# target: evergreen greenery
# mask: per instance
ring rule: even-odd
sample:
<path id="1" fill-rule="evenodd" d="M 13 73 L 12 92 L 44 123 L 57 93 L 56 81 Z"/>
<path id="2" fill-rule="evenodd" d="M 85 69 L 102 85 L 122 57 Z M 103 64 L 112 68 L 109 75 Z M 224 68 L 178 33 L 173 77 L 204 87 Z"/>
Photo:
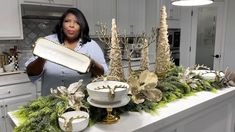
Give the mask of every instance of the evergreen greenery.
<path id="1" fill-rule="evenodd" d="M 202 91 L 210 91 L 215 92 L 216 90 L 226 86 L 219 78 L 213 81 L 204 79 L 200 76 L 187 71 L 187 70 L 182 67 L 172 66 L 172 67 L 165 76 L 165 77 L 158 81 L 157 88 L 162 91 L 163 97 L 161 101 L 156 103 L 157 102 L 152 102 L 147 100 L 143 103 L 139 104 L 135 104 L 132 100 L 125 106 L 118 108 L 113 109 L 113 115 L 119 115 L 126 112 L 130 111 L 135 112 L 140 112 L 144 111 L 150 113 L 156 113 L 158 108 L 163 107 L 169 102 L 173 101 L 177 99 L 192 95 L 197 92 Z M 14 114 L 19 120 L 20 118 L 21 125 L 15 128 L 14 132 L 41 131 L 45 131 L 56 132 L 60 131 L 58 123 L 58 115 L 62 114 L 66 109 L 68 105 L 66 98 L 60 97 L 54 95 L 50 95 L 45 97 L 40 97 L 37 99 L 22 107 L 16 112 Z M 84 98 L 83 103 L 89 108 L 90 120 L 90 126 L 102 120 L 107 114 L 106 109 L 98 108 L 89 105 Z M 85 92 L 86 96 L 85 98 L 89 97 L 88 96 L 87 92 Z"/>

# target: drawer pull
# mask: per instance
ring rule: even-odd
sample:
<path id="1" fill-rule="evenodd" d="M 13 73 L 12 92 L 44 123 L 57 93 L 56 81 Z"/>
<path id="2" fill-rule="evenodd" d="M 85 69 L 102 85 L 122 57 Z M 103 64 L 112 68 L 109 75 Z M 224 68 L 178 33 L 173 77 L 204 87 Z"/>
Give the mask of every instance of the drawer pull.
<path id="1" fill-rule="evenodd" d="M 8 105 L 5 105 L 6 108 Z"/>
<path id="2" fill-rule="evenodd" d="M 2 118 L 5 118 L 3 115 Z"/>
<path id="3" fill-rule="evenodd" d="M 3 105 L 1 105 L 0 108 L 3 108 Z"/>

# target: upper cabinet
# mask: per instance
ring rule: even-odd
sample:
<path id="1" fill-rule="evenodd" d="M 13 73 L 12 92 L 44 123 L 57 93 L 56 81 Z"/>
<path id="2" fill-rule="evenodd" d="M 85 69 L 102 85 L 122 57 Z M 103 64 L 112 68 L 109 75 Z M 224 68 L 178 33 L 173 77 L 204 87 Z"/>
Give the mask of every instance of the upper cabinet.
<path id="1" fill-rule="evenodd" d="M 65 7 L 76 7 L 76 5 L 77 1 L 75 0 L 8 0 L 6 1 L 1 1 L 0 8 L 2 11 L 0 14 L 0 18 L 1 22 L 0 27 L 0 40 L 6 40 L 19 39 L 23 39 L 22 17 L 21 10 L 21 4 L 46 6 Z"/>
<path id="2" fill-rule="evenodd" d="M 146 19 L 145 17 L 146 23 L 146 32 L 150 32 L 153 26 L 154 27 L 159 27 L 160 19 L 160 11 L 163 5 L 167 6 L 166 7 L 167 16 L 168 28 L 180 28 L 180 7 L 178 6 L 174 6 L 171 4 L 171 0 L 146 0 Z"/>
<path id="3" fill-rule="evenodd" d="M 141 33 L 145 31 L 145 0 L 88 0 L 78 0 L 78 6 L 77 6 L 85 15 L 89 24 L 90 28 L 90 32 L 91 36 L 96 35 L 96 31 L 98 30 L 100 22 L 101 23 L 107 25 L 108 31 L 109 34 L 111 31 L 111 26 L 112 18 L 116 18 L 117 27 L 119 31 L 120 34 L 124 34 L 125 32 L 128 36 L 130 34 Z"/>
<path id="4" fill-rule="evenodd" d="M 80 9 L 84 14 L 88 22 L 90 30 L 90 35 L 92 36 L 96 35 L 96 31 L 98 31 L 99 25 L 100 23 L 107 25 L 108 31 L 109 34 L 111 31 L 111 22 L 112 18 L 116 18 L 116 1 L 114 0 L 78 0 L 78 6 L 77 4 L 78 9 Z"/>
<path id="5" fill-rule="evenodd" d="M 1 22 L 0 27 L 0 40 L 18 39 L 23 39 L 22 22 L 21 15 L 21 11 L 20 6 L 18 2 L 18 0 L 8 0 L 6 1 L 1 1 L 0 8 L 2 11 L 0 14 L 0 18 Z"/>
<path id="6" fill-rule="evenodd" d="M 117 25 L 119 29 L 120 34 L 125 34 L 129 35 L 136 34 L 140 33 L 145 32 L 145 0 L 117 0 Z"/>
<path id="7" fill-rule="evenodd" d="M 75 7 L 76 5 L 76 0 L 20 0 L 21 2 L 21 4 L 32 4 L 39 5 L 52 6 L 56 6 L 71 7 Z"/>
<path id="8" fill-rule="evenodd" d="M 167 16 L 168 26 L 170 28 L 180 28 L 180 6 L 175 6 L 171 4 L 171 0 L 161 0 L 161 6 L 165 5 L 166 7 Z"/>

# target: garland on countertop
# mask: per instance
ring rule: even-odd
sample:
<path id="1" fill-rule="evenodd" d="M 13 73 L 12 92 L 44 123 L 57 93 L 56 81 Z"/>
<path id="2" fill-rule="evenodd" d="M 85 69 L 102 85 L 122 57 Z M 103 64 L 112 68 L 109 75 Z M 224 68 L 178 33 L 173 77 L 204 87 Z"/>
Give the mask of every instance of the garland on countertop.
<path id="1" fill-rule="evenodd" d="M 13 130 L 16 132 L 30 132 L 34 131 L 37 132 L 42 131 L 59 132 L 61 131 L 59 126 L 58 123 L 58 115 L 64 112 L 67 107 L 68 103 L 67 99 L 65 98 L 59 98 L 55 96 L 51 95 L 48 96 L 40 97 L 37 99 L 20 108 L 19 110 L 12 114 L 17 118 L 21 124 Z"/>
<path id="2" fill-rule="evenodd" d="M 225 75 L 221 74 L 221 72 L 207 70 L 202 73 L 201 74 L 199 68 L 206 68 L 202 66 L 197 66 L 194 68 L 185 68 L 173 65 L 170 56 L 169 45 L 167 39 L 167 35 L 166 28 L 167 30 L 166 20 L 161 20 L 162 24 L 160 36 L 158 42 L 161 46 L 158 47 L 158 53 L 156 69 L 155 73 L 147 70 L 148 66 L 144 61 L 141 61 L 144 71 L 131 71 L 127 81 L 130 87 L 131 94 L 130 95 L 131 101 L 125 106 L 113 109 L 113 114 L 118 115 L 129 111 L 136 112 L 140 112 L 144 111 L 150 113 L 156 113 L 159 108 L 164 106 L 168 103 L 181 98 L 192 95 L 197 92 L 202 91 L 209 91 L 216 92 L 216 90 L 230 86 L 230 85 L 235 86 L 235 73 L 225 69 Z M 58 116 L 68 110 L 85 110 L 89 112 L 90 118 L 90 126 L 102 120 L 107 114 L 106 109 L 98 108 L 92 106 L 86 101 L 88 94 L 84 87 L 82 89 L 82 82 L 80 81 L 70 85 L 68 88 L 61 86 L 54 90 L 51 90 L 51 95 L 40 97 L 24 106 L 14 113 L 15 117 L 20 120 L 21 124 L 14 129 L 15 132 L 48 131 L 53 132 L 57 132 L 61 131 L 58 122 Z M 115 61 L 115 55 L 121 53 L 116 50 L 120 48 L 110 48 L 116 51 L 111 53 L 113 57 L 110 57 L 112 64 L 110 68 L 112 72 L 110 74 L 106 79 L 111 77 L 118 78 L 118 80 L 123 80 L 123 69 L 120 70 L 121 63 L 120 60 Z M 117 44 L 118 40 L 114 38 L 117 37 L 115 23 L 113 20 L 114 27 L 112 31 L 115 32 L 112 44 L 116 44 Z M 206 79 L 204 74 L 213 74 L 214 79 Z M 161 13 L 163 14 L 161 19 L 166 19 L 165 7 L 163 7 Z M 148 61 L 147 48 L 142 57 Z M 115 47 L 114 45 L 110 47 Z"/>
<path id="3" fill-rule="evenodd" d="M 126 106 L 118 108 L 113 109 L 113 114 L 118 115 L 129 111 L 136 112 L 140 112 L 144 111 L 153 114 L 157 112 L 157 109 L 174 100 L 188 96 L 200 91 L 214 91 L 223 87 L 229 86 L 223 81 L 223 77 L 218 76 L 218 79 L 212 80 L 207 80 L 203 79 L 201 75 L 198 75 L 192 72 L 192 69 L 174 66 L 171 69 L 163 79 L 158 81 L 158 85 L 155 87 L 161 90 L 163 94 L 161 102 L 155 102 L 146 100 L 142 103 L 138 104 L 134 103 L 132 99 Z M 22 107 L 16 112 L 14 114 L 19 120 L 20 118 L 21 125 L 15 128 L 14 132 L 37 131 L 45 131 L 56 132 L 60 131 L 58 123 L 58 116 L 66 110 L 68 105 L 68 100 L 64 97 L 57 96 L 53 95 L 39 97 L 39 98 Z M 82 101 L 85 106 L 89 109 L 90 119 L 90 125 L 94 124 L 102 120 L 106 115 L 106 109 L 98 108 L 89 105 L 89 103 L 85 101 L 88 96 L 87 92 L 85 90 L 85 97 Z"/>

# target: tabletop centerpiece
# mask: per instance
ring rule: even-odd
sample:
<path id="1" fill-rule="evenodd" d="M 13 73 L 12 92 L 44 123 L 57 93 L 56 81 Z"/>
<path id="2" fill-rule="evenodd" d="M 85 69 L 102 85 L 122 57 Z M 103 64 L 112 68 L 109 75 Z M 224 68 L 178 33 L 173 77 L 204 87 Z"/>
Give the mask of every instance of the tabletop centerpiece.
<path id="1" fill-rule="evenodd" d="M 24 106 L 16 113 L 16 117 L 23 118 L 21 126 L 16 127 L 15 131 L 30 131 L 34 130 L 43 131 L 61 131 L 59 124 L 62 115 L 70 109 L 77 111 L 86 111 L 90 115 L 85 117 L 80 115 L 78 116 L 69 117 L 69 121 L 65 118 L 63 124 L 67 132 L 73 130 L 73 121 L 77 117 L 84 120 L 89 118 L 90 124 L 102 121 L 107 124 L 111 124 L 117 122 L 121 113 L 132 111 L 137 112 L 144 111 L 149 112 L 156 111 L 156 109 L 167 103 L 191 94 L 197 92 L 204 90 L 209 91 L 213 91 L 220 88 L 230 86 L 234 86 L 235 78 L 235 73 L 228 69 L 226 69 L 224 75 L 219 72 L 206 69 L 206 72 L 209 73 L 213 73 L 213 80 L 207 80 L 207 78 L 203 78 L 202 74 L 196 73 L 201 68 L 205 69 L 203 66 L 198 66 L 191 68 L 186 68 L 175 66 L 171 58 L 171 54 L 167 38 L 166 9 L 164 6 L 161 11 L 160 29 L 159 32 L 158 37 L 154 36 L 152 38 L 157 38 L 156 68 L 154 72 L 149 71 L 148 47 L 152 42 L 148 36 L 143 34 L 143 42 L 141 60 L 141 65 L 139 70 L 132 70 L 130 59 L 129 60 L 129 73 L 127 79 L 125 79 L 122 66 L 121 53 L 115 20 L 112 20 L 112 37 L 108 37 L 104 35 L 105 40 L 109 40 L 110 46 L 110 57 L 109 71 L 108 75 L 102 76 L 95 79 L 84 88 L 81 80 L 71 85 L 67 88 L 62 86 L 51 90 L 52 94 L 46 97 L 41 97 L 25 106 Z M 156 30 L 152 32 L 155 34 Z"/>

